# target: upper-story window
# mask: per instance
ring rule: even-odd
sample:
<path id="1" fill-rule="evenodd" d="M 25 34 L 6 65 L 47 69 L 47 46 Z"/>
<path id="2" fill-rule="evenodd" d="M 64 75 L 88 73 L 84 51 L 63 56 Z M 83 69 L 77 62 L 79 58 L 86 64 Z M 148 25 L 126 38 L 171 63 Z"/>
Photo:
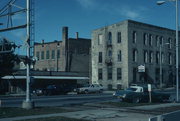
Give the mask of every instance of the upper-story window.
<path id="1" fill-rule="evenodd" d="M 133 38 L 133 43 L 136 43 L 137 39 L 137 33 L 138 32 L 134 31 L 133 32 L 132 38 L 133 36 L 132 40 Z"/>
<path id="2" fill-rule="evenodd" d="M 118 57 L 117 61 L 120 62 L 122 61 L 122 59 L 121 55 L 122 57 L 121 50 L 118 51 L 118 56 L 116 57 Z"/>
<path id="3" fill-rule="evenodd" d="M 150 33 L 149 38 L 149 45 L 152 46 L 153 44 L 153 37 Z"/>
<path id="4" fill-rule="evenodd" d="M 57 57 L 59 60 L 60 56 L 60 50 L 58 48 L 57 53 Z"/>
<path id="5" fill-rule="evenodd" d="M 40 59 L 40 55 L 38 50 L 36 53 L 37 60 L 38 59 L 39 60 Z"/>
<path id="6" fill-rule="evenodd" d="M 121 43 L 121 32 L 118 32 L 117 35 L 117 43 Z"/>
<path id="7" fill-rule="evenodd" d="M 112 33 L 110 31 L 108 34 L 108 44 L 112 44 Z"/>
<path id="8" fill-rule="evenodd" d="M 149 56 L 149 63 L 153 63 L 153 53 L 154 52 L 150 51 Z"/>
<path id="9" fill-rule="evenodd" d="M 160 58 L 159 53 L 160 52 L 156 52 L 156 64 L 160 63 L 159 62 L 159 56 Z"/>
<path id="10" fill-rule="evenodd" d="M 172 39 L 170 38 L 168 38 L 168 49 L 172 49 Z"/>
<path id="11" fill-rule="evenodd" d="M 51 59 L 55 59 L 55 50 L 52 50 L 51 57 Z"/>
<path id="12" fill-rule="evenodd" d="M 108 50 L 108 56 L 111 57 L 112 57 L 112 50 Z"/>
<path id="13" fill-rule="evenodd" d="M 98 62 L 101 63 L 102 63 L 102 52 L 99 52 Z"/>
<path id="14" fill-rule="evenodd" d="M 148 45 L 148 34 L 146 33 L 145 32 L 143 36 L 144 44 L 144 45 Z"/>
<path id="15" fill-rule="evenodd" d="M 157 34 L 156 39 L 156 47 L 159 47 L 160 42 L 159 41 L 159 36 Z"/>
<path id="16" fill-rule="evenodd" d="M 49 55 L 49 50 L 47 50 L 46 53 L 46 59 L 49 59 L 50 53 Z"/>
<path id="17" fill-rule="evenodd" d="M 133 62 L 137 62 L 137 50 L 135 49 L 133 49 Z"/>
<path id="18" fill-rule="evenodd" d="M 144 63 L 147 63 L 148 61 L 148 53 L 145 49 L 144 54 Z"/>
<path id="19" fill-rule="evenodd" d="M 164 39 L 161 35 L 160 40 L 160 45 L 162 45 L 163 47 Z"/>
<path id="20" fill-rule="evenodd" d="M 41 51 L 41 60 L 45 59 L 44 58 L 44 51 Z"/>
<path id="21" fill-rule="evenodd" d="M 103 36 L 104 35 L 100 34 L 98 36 L 98 45 L 101 45 L 103 41 Z"/>

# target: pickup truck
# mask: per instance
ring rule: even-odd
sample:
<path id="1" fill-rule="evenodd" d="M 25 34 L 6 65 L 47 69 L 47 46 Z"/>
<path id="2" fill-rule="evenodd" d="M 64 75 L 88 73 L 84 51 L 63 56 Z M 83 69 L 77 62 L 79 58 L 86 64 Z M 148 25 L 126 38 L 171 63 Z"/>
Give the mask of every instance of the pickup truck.
<path id="1" fill-rule="evenodd" d="M 147 88 L 146 87 L 136 86 L 129 86 L 131 87 L 125 90 L 119 90 L 115 92 L 114 96 L 115 96 L 119 99 L 120 99 L 125 102 L 139 103 L 140 102 L 148 102 L 149 100 L 149 93 Z M 165 93 L 153 91 L 151 93 L 152 102 L 161 102 L 168 101 L 170 97 L 170 95 Z"/>

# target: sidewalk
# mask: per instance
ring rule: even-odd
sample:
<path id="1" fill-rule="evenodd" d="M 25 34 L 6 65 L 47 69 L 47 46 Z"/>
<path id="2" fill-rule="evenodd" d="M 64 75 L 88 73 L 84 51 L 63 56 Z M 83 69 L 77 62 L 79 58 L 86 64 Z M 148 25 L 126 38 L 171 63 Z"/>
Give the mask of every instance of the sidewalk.
<path id="1" fill-rule="evenodd" d="M 28 119 L 42 118 L 49 117 L 60 116 L 72 118 L 92 120 L 95 121 L 148 121 L 149 118 L 154 116 L 158 114 L 148 113 L 149 110 L 150 111 L 155 110 L 158 108 L 176 106 L 180 106 L 180 103 L 166 103 L 168 104 L 150 105 L 143 106 L 129 107 L 121 108 L 115 107 L 111 107 L 107 106 L 107 107 L 97 104 L 87 104 L 83 107 L 78 107 L 83 109 L 81 111 L 68 112 L 64 113 L 59 113 L 49 114 L 39 115 L 27 116 L 10 118 L 6 118 L 0 119 L 0 121 L 10 121 Z M 147 112 L 145 112 L 139 111 L 142 110 L 146 110 Z M 92 108 L 87 108 L 88 106 Z M 133 109 L 134 111 L 134 112 L 132 111 Z M 70 106 L 69 108 L 71 108 Z"/>

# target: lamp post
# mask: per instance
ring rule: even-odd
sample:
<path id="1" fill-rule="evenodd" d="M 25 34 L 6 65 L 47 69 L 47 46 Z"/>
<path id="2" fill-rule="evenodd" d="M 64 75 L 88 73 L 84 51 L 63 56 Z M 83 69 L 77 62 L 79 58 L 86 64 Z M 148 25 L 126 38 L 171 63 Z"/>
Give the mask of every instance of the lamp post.
<path id="1" fill-rule="evenodd" d="M 179 93 L 178 95 L 179 91 L 178 93 L 179 89 L 178 90 L 179 86 L 179 76 L 178 78 L 179 74 L 178 72 L 179 68 L 178 70 L 179 63 L 178 60 L 179 62 L 178 57 L 178 45 L 179 47 L 178 42 L 178 36 L 179 38 L 178 31 L 178 0 L 167 0 L 169 1 L 176 2 L 176 102 L 179 102 Z M 157 1 L 157 5 L 161 5 L 165 3 L 167 1 Z"/>

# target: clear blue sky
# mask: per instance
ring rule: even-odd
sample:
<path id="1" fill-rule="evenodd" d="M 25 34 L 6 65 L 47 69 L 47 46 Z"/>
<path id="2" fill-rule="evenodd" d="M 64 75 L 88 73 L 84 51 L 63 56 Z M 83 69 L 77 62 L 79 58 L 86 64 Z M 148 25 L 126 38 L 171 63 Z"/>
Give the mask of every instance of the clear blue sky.
<path id="1" fill-rule="evenodd" d="M 114 24 L 127 19 L 130 19 L 141 22 L 155 25 L 172 29 L 175 29 L 175 4 L 172 2 L 168 2 L 160 6 L 156 5 L 156 0 L 35 0 L 35 41 L 40 42 L 43 38 L 46 42 L 48 41 L 61 40 L 62 36 L 61 35 L 61 31 L 63 26 L 69 26 L 69 37 L 75 38 L 75 32 L 79 32 L 79 36 L 85 38 L 91 38 L 91 31 L 98 28 L 102 27 L 106 25 Z M 0 33 L 1 36 L 14 36 L 16 42 L 21 43 L 21 39 L 25 37 L 25 30 L 17 30 L 19 31 L 14 31 L 6 33 Z M 17 23 L 21 22 L 26 20 L 22 15 L 19 16 L 15 17 Z M 0 0 L 0 8 L 4 7 L 3 6 L 2 1 L 8 1 L 6 0 Z M 18 0 L 21 1 L 23 0 Z"/>

